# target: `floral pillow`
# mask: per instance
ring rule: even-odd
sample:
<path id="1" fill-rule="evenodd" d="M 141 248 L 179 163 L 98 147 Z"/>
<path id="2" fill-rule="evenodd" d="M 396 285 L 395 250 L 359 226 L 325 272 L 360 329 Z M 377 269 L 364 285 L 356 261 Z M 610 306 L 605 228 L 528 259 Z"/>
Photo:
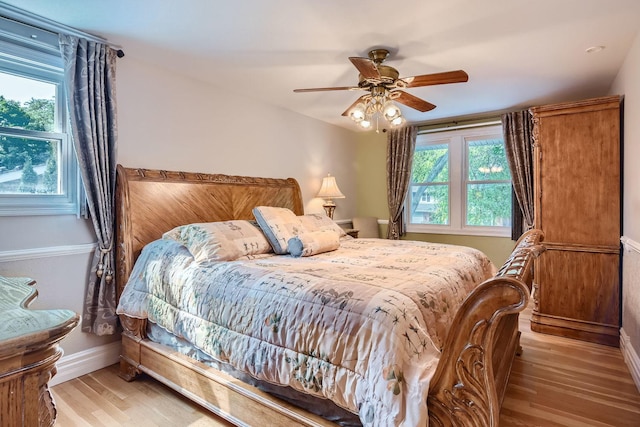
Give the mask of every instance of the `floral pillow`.
<path id="1" fill-rule="evenodd" d="M 299 217 L 289 209 L 285 208 L 265 206 L 260 206 L 253 209 L 254 216 L 258 224 L 266 236 L 273 249 L 276 254 L 288 254 L 288 243 L 291 238 L 306 230 L 305 229 Z"/>
<path id="2" fill-rule="evenodd" d="M 250 221 L 240 220 L 229 221 L 190 224 L 177 227 L 165 233 L 163 239 L 175 240 L 186 247 L 198 262 L 207 261 L 230 261 L 245 257 L 272 252 L 269 242 L 261 230 Z"/>

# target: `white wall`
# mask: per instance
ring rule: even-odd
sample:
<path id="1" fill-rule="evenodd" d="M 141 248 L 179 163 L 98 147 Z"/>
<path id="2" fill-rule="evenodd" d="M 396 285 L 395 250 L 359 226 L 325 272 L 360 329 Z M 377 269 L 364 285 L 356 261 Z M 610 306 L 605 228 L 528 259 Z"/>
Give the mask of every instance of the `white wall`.
<path id="1" fill-rule="evenodd" d="M 125 166 L 283 178 L 292 177 L 297 179 L 302 189 L 306 212 L 322 212 L 322 201 L 314 198 L 323 176 L 329 173 L 335 176 L 345 199 L 337 200 L 336 219 L 349 218 L 355 214 L 356 199 L 355 142 L 357 134 L 286 110 L 266 105 L 222 88 L 210 86 L 152 66 L 127 56 L 118 63 L 117 80 L 119 119 L 119 162 Z"/>
<path id="2" fill-rule="evenodd" d="M 640 247 L 640 200 L 640 63 L 640 32 L 636 38 L 617 77 L 612 85 L 611 94 L 624 94 L 624 128 L 623 141 L 624 145 L 623 200 L 623 233 L 625 237 L 627 249 L 631 246 Z M 628 250 L 623 253 L 623 286 L 622 290 L 623 306 L 623 317 L 622 322 L 623 336 L 627 336 L 637 364 L 637 355 L 640 355 L 640 274 L 640 268 L 637 264 L 640 260 L 639 256 L 631 254 Z"/>
<path id="3" fill-rule="evenodd" d="M 116 82 L 119 117 L 119 147 L 118 162 L 128 167 L 135 167 L 273 177 L 294 177 L 300 182 L 307 212 L 322 212 L 322 201 L 314 198 L 323 176 L 329 173 L 335 176 L 346 199 L 337 200 L 336 219 L 354 216 L 356 207 L 355 133 L 308 118 L 292 112 L 258 103 L 227 90 L 211 86 L 155 67 L 128 56 L 118 61 Z M 30 277 L 37 280 L 39 296 L 31 308 L 66 308 L 81 313 L 86 281 L 95 237 L 90 221 L 66 216 L 0 217 L 0 275 Z M 60 343 L 67 356 L 110 344 L 120 337 L 99 337 L 82 333 L 78 328 Z"/>

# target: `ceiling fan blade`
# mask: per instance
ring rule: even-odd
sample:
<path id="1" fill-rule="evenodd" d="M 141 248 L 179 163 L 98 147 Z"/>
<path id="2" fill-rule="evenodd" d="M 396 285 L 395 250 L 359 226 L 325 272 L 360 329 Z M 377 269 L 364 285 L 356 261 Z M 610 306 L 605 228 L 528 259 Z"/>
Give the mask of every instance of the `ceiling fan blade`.
<path id="1" fill-rule="evenodd" d="M 392 92 L 399 95 L 394 96 L 393 100 L 419 111 L 424 112 L 429 111 L 437 107 L 436 106 L 415 96 L 401 90 L 397 90 Z"/>
<path id="2" fill-rule="evenodd" d="M 342 116 L 348 116 L 349 111 L 356 105 L 361 102 L 364 102 L 364 99 L 369 95 L 364 95 L 359 98 L 346 109 L 342 114 Z"/>
<path id="3" fill-rule="evenodd" d="M 333 87 L 317 88 L 295 89 L 292 91 L 297 93 L 308 92 L 330 91 L 349 90 L 351 91 L 356 90 L 362 90 L 362 88 L 356 86 L 356 87 L 351 86 L 349 87 Z"/>
<path id="4" fill-rule="evenodd" d="M 375 63 L 371 59 L 367 58 L 357 57 L 349 57 L 349 59 L 358 70 L 362 76 L 366 79 L 380 79 L 380 73 L 379 73 Z"/>
<path id="5" fill-rule="evenodd" d="M 465 82 L 468 81 L 468 76 L 466 72 L 461 70 L 460 70 L 446 72 L 408 77 L 400 79 L 406 83 L 408 88 L 444 84 Z"/>

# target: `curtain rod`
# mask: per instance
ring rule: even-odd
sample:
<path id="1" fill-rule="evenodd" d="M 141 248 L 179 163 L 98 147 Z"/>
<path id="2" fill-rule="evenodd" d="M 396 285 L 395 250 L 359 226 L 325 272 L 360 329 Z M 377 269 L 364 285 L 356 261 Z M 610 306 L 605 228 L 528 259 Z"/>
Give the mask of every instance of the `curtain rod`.
<path id="1" fill-rule="evenodd" d="M 117 51 L 117 55 L 120 59 L 125 56 L 121 46 L 114 44 L 99 36 L 94 35 L 54 21 L 50 19 L 2 2 L 0 2 L 0 14 L 5 17 L 43 30 L 58 34 L 62 33 L 84 38 L 91 41 L 105 44 Z"/>
<path id="2" fill-rule="evenodd" d="M 421 126 L 417 129 L 419 134 L 424 134 L 438 132 L 445 130 L 455 130 L 473 127 L 480 127 L 501 124 L 501 119 L 498 117 L 491 117 L 489 118 L 460 121 L 453 121 Z"/>

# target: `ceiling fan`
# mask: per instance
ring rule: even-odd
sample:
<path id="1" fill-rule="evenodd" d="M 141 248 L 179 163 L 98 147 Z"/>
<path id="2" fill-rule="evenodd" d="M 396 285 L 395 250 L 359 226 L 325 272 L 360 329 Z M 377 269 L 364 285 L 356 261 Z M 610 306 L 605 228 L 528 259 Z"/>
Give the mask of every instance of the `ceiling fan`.
<path id="1" fill-rule="evenodd" d="M 370 128 L 374 117 L 382 116 L 393 126 L 398 126 L 404 123 L 399 107 L 391 101 L 395 101 L 421 112 L 430 111 L 437 106 L 402 90 L 408 88 L 463 82 L 469 81 L 467 73 L 461 70 L 399 78 L 399 72 L 394 68 L 383 63 L 390 53 L 386 48 L 372 49 L 368 54 L 368 58 L 358 57 L 350 57 L 349 59 L 359 72 L 359 81 L 358 86 L 294 89 L 295 93 L 308 92 L 347 90 L 351 91 L 362 90 L 369 92 L 359 98 L 346 110 L 341 114 L 351 118 L 363 128 Z"/>

